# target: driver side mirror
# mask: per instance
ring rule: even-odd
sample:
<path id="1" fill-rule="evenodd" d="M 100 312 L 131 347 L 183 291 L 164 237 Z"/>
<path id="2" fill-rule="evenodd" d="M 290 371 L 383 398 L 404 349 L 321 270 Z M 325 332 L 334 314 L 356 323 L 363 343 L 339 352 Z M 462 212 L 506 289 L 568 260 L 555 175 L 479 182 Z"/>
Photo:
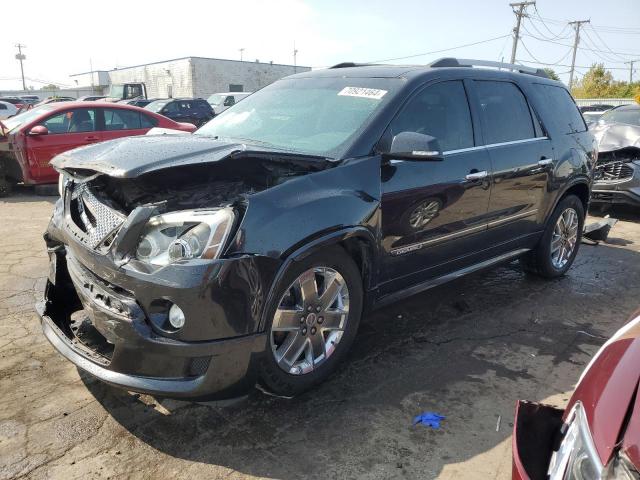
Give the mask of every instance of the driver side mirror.
<path id="1" fill-rule="evenodd" d="M 389 151 L 382 153 L 383 158 L 388 160 L 393 159 L 415 161 L 443 161 L 443 153 L 437 139 L 429 135 L 412 132 L 401 132 L 393 137 Z"/>
<path id="2" fill-rule="evenodd" d="M 33 136 L 35 136 L 48 135 L 49 131 L 48 131 L 47 127 L 46 127 L 42 125 L 36 125 L 29 130 L 28 135 Z"/>

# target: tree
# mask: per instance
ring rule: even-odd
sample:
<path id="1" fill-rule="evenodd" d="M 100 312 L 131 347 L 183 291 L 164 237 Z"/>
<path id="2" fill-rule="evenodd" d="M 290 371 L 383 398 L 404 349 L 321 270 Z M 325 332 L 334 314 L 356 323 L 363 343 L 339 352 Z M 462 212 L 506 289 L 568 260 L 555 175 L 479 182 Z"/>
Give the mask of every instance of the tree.
<path id="1" fill-rule="evenodd" d="M 41 87 L 41 90 L 54 90 L 54 91 L 58 89 L 59 88 L 57 85 L 51 84 L 47 84 L 49 85 L 43 85 L 45 86 Z"/>
<path id="2" fill-rule="evenodd" d="M 547 74 L 550 79 L 559 81 L 561 79 L 560 78 L 554 69 L 548 67 L 543 69 Z"/>
<path id="3" fill-rule="evenodd" d="M 604 64 L 593 64 L 589 70 L 571 91 L 575 98 L 631 98 L 640 93 L 640 82 L 631 83 L 627 82 L 614 80 L 611 72 L 605 69 Z"/>

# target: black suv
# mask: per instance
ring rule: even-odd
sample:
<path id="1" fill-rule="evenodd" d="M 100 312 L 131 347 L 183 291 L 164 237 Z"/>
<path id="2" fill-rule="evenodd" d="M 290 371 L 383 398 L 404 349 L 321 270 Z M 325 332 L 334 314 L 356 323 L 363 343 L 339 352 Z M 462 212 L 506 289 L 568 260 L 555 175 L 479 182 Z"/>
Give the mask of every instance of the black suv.
<path id="1" fill-rule="evenodd" d="M 198 127 L 203 125 L 214 117 L 215 114 L 211 106 L 206 100 L 189 98 L 181 98 L 177 99 L 163 99 L 151 101 L 144 108 L 165 116 L 175 121 L 190 123 Z"/>
<path id="2" fill-rule="evenodd" d="M 579 247 L 597 149 L 595 142 L 566 88 L 540 71 L 499 63 L 503 70 L 473 67 L 467 62 L 446 58 L 429 66 L 359 66 L 350 64 L 299 74 L 277 81 L 228 109 L 191 136 L 147 136 L 124 138 L 67 152 L 52 161 L 61 174 L 61 194 L 45 237 L 52 264 L 44 302 L 39 305 L 44 334 L 64 357 L 104 381 L 134 391 L 193 399 L 221 398 L 242 394 L 257 383 L 276 394 L 293 395 L 326 378 L 346 355 L 354 339 L 363 313 L 471 272 L 519 257 L 525 269 L 551 279 L 567 272 Z"/>

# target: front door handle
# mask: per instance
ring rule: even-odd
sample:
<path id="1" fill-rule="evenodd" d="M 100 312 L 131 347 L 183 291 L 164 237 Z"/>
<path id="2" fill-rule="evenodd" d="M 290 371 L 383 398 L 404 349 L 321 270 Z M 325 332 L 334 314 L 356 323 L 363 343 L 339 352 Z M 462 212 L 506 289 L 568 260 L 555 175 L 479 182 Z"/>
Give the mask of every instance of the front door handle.
<path id="1" fill-rule="evenodd" d="M 85 136 L 85 141 L 98 141 L 99 139 L 98 137 L 94 136 L 87 136 L 86 138 Z"/>
<path id="2" fill-rule="evenodd" d="M 553 159 L 551 158 L 543 158 L 538 161 L 538 165 L 541 166 L 545 166 L 550 165 L 553 163 Z"/>
<path id="3" fill-rule="evenodd" d="M 487 171 L 477 171 L 473 172 L 472 170 L 472 172 L 466 175 L 466 180 L 474 181 L 476 180 L 480 180 L 485 178 L 489 175 Z"/>

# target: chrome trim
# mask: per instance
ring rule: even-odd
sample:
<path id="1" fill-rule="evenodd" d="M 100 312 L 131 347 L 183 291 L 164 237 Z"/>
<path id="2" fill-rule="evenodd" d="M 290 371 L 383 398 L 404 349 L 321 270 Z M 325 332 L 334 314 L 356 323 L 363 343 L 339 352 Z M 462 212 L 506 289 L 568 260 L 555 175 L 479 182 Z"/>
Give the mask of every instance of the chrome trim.
<path id="1" fill-rule="evenodd" d="M 550 158 L 545 158 L 547 159 L 542 159 L 538 161 L 538 165 L 541 166 L 546 166 L 551 164 L 555 161 L 554 160 Z"/>
<path id="2" fill-rule="evenodd" d="M 419 242 L 390 250 L 390 254 L 395 256 L 400 255 L 421 249 L 426 246 L 441 242 L 449 239 L 453 239 L 461 236 L 483 230 L 487 229 L 487 223 L 482 223 L 484 224 L 443 235 L 421 242 Z"/>
<path id="3" fill-rule="evenodd" d="M 496 220 L 488 222 L 488 228 L 495 226 L 515 220 L 526 217 L 531 216 L 537 213 L 539 209 L 536 209 L 516 214 Z"/>
<path id="4" fill-rule="evenodd" d="M 486 178 L 488 175 L 487 171 L 478 171 L 480 172 L 475 172 L 467 174 L 465 178 L 467 179 L 465 180 L 477 180 Z"/>
<path id="5" fill-rule="evenodd" d="M 453 154 L 462 153 L 466 152 L 473 151 L 485 148 L 490 148 L 517 144 L 524 143 L 528 143 L 536 141 L 544 140 L 548 140 L 550 139 L 546 136 L 542 137 L 538 137 L 520 140 L 490 144 L 459 149 L 444 151 L 443 154 Z"/>

